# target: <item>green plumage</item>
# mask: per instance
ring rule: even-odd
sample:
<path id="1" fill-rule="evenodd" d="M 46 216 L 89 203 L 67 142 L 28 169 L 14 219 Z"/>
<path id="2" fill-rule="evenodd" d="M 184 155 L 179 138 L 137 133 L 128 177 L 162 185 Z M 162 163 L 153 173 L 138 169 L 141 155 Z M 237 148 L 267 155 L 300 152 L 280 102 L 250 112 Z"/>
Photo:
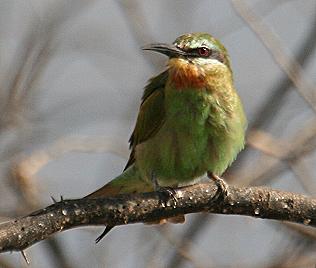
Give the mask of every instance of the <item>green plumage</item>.
<path id="1" fill-rule="evenodd" d="M 228 56 L 226 50 L 220 42 L 204 32 L 180 36 L 174 43 L 175 48 L 167 48 L 159 44 L 150 49 L 166 54 L 170 57 L 167 70 L 151 79 L 144 92 L 135 128 L 130 139 L 131 155 L 124 172 L 105 186 L 90 195 L 92 197 L 114 195 L 119 193 L 136 192 L 153 191 L 152 176 L 156 178 L 160 186 L 175 186 L 194 183 L 195 179 L 209 171 L 220 176 L 234 160 L 244 145 L 244 136 L 246 125 L 246 119 L 241 102 L 233 85 L 232 75 Z M 209 54 L 205 56 L 205 48 Z"/>

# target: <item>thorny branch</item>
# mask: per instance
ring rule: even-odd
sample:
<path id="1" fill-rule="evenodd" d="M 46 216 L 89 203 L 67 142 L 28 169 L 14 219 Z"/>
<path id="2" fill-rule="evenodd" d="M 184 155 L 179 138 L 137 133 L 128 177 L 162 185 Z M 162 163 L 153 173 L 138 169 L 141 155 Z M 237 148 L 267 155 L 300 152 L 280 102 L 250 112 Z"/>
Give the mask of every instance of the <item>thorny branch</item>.
<path id="1" fill-rule="evenodd" d="M 58 232 L 79 226 L 104 225 L 114 226 L 142 222 L 154 222 L 160 219 L 188 213 L 207 212 L 225 214 L 243 215 L 269 219 L 284 220 L 312 226 L 316 226 L 316 200 L 303 195 L 280 191 L 264 187 L 242 187 L 228 186 L 227 194 L 218 195 L 218 189 L 215 185 L 208 183 L 203 183 L 175 189 L 176 202 L 173 198 L 162 201 L 160 192 L 155 192 L 127 195 L 120 195 L 116 197 L 108 198 L 63 200 L 48 207 L 32 213 L 28 216 L 0 224 L 0 252 L 22 250 Z"/>

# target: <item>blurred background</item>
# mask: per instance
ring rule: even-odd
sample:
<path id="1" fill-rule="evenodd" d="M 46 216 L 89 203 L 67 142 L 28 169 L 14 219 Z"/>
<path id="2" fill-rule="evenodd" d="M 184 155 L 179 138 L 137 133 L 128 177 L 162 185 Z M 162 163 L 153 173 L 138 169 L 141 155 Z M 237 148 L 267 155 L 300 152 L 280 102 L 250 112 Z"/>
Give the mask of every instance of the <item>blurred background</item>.
<path id="1" fill-rule="evenodd" d="M 243 101 L 249 122 L 246 148 L 223 177 L 230 183 L 236 185 L 265 185 L 284 190 L 316 196 L 316 178 L 314 170 L 316 163 L 316 86 L 316 2 L 312 0 L 262 0 L 257 1 L 201 0 L 197 1 L 181 0 L 142 1 L 114 0 L 0 0 L 0 221 L 5 221 L 51 204 L 51 197 L 79 198 L 103 185 L 121 172 L 128 158 L 128 139 L 134 127 L 143 88 L 149 78 L 165 68 L 166 58 L 158 54 L 140 51 L 140 47 L 151 42 L 171 42 L 180 34 L 199 31 L 209 32 L 222 41 L 230 53 L 236 86 Z M 82 228 L 60 233 L 25 250 L 33 267 L 247 267 L 316 267 L 316 229 L 276 221 L 255 219 L 248 217 L 196 214 L 188 216 L 185 224 L 158 226 L 131 225 L 114 228 L 97 246 L 93 241 L 103 230 L 99 227 Z M 19 253 L 7 253 L 0 256 L 0 267 L 27 267 Z"/>

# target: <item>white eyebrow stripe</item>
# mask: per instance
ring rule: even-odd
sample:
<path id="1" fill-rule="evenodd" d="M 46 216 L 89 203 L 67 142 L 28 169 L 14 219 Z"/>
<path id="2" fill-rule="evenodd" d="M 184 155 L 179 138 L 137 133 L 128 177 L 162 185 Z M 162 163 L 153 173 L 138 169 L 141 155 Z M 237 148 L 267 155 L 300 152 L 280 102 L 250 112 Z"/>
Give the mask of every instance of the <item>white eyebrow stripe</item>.
<path id="1" fill-rule="evenodd" d="M 212 58 L 196 58 L 192 61 L 197 63 L 203 65 L 211 64 L 213 66 L 215 65 L 222 66 L 228 67 L 225 64 L 216 59 Z"/>

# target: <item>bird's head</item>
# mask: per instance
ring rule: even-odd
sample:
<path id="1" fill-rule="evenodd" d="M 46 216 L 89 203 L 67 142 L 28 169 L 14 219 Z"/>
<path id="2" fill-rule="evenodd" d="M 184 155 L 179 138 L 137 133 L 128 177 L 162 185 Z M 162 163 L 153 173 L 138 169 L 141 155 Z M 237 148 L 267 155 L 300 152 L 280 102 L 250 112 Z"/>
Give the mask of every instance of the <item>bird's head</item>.
<path id="1" fill-rule="evenodd" d="M 208 65 L 225 64 L 230 70 L 230 62 L 228 54 L 226 49 L 219 40 L 215 39 L 214 37 L 207 33 L 191 33 L 182 35 L 175 40 L 172 44 L 160 43 L 156 43 L 145 46 L 141 49 L 155 51 L 167 55 L 171 59 L 178 58 L 186 60 L 190 63 L 201 65 Z"/>
<path id="2" fill-rule="evenodd" d="M 229 57 L 226 48 L 222 45 L 220 41 L 216 39 L 208 33 L 191 33 L 182 35 L 175 40 L 172 44 L 158 43 L 148 45 L 142 48 L 144 50 L 152 50 L 167 55 L 169 58 L 168 66 L 174 69 L 176 74 L 180 77 L 182 82 L 186 82 L 187 78 L 203 81 L 208 76 L 222 76 L 226 74 L 231 78 L 231 70 Z"/>

